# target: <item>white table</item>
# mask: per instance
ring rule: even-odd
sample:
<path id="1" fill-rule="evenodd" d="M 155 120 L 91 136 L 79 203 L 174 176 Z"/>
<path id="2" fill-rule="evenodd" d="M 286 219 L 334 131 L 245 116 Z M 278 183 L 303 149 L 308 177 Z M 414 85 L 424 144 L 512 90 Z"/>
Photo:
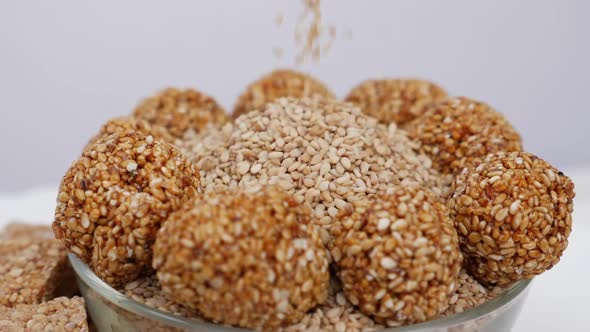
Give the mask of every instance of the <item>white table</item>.
<path id="1" fill-rule="evenodd" d="M 570 237 L 570 244 L 560 263 L 552 270 L 536 278 L 529 296 L 522 313 L 513 331 L 590 331 L 590 170 L 584 171 L 565 172 L 574 180 L 577 195 L 574 201 L 574 229 Z M 50 187 L 42 187 L 18 194 L 0 194 L 0 228 L 9 220 L 19 219 L 28 222 L 47 223 L 52 220 L 57 189 L 57 185 Z"/>

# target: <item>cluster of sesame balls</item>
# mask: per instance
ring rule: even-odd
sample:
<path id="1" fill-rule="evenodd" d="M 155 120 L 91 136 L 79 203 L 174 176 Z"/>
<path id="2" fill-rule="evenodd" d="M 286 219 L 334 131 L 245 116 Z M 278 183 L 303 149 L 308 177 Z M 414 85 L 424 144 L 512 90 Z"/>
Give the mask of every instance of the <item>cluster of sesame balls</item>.
<path id="1" fill-rule="evenodd" d="M 53 227 L 56 237 L 93 269 L 100 278 L 115 286 L 155 273 L 165 293 L 173 300 L 218 323 L 271 331 L 298 322 L 306 313 L 326 301 L 330 278 L 338 277 L 348 301 L 378 322 L 392 327 L 436 319 L 444 312 L 457 287 L 461 266 L 482 284 L 505 286 L 540 274 L 556 265 L 567 246 L 572 224 L 574 186 L 570 179 L 547 162 L 523 150 L 520 135 L 501 113 L 484 103 L 464 97 L 449 97 L 444 89 L 431 82 L 412 79 L 368 80 L 355 87 L 341 103 L 322 82 L 308 75 L 290 70 L 277 70 L 251 84 L 239 98 L 231 118 L 211 96 L 194 90 L 166 89 L 140 103 L 130 116 L 112 119 L 104 125 L 65 174 L 60 185 Z M 454 179 L 443 191 L 444 178 Z"/>

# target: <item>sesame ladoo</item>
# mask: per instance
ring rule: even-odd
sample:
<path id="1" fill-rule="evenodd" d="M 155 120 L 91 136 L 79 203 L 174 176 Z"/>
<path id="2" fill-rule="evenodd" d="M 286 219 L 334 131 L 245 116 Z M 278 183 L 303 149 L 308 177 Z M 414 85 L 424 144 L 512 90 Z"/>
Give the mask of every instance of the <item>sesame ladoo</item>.
<path id="1" fill-rule="evenodd" d="M 453 192 L 448 202 L 451 217 L 459 234 L 461 246 L 465 256 L 465 267 L 480 282 L 488 284 L 507 285 L 518 280 L 529 279 L 553 267 L 559 260 L 568 243 L 568 237 L 571 232 L 574 191 L 574 185 L 570 179 L 545 161 L 527 152 L 499 152 L 488 156 L 460 174 L 453 185 Z"/>
<path id="2" fill-rule="evenodd" d="M 329 278 L 327 254 L 316 228 L 311 221 L 311 211 L 279 188 L 272 187 L 253 187 L 233 192 L 213 193 L 197 198 L 172 215 L 160 230 L 155 244 L 153 265 L 164 292 L 181 304 L 197 310 L 206 317 L 216 322 L 250 328 L 270 330 L 297 322 L 311 309 L 326 300 Z"/>
<path id="3" fill-rule="evenodd" d="M 345 100 L 353 103 L 359 106 L 363 112 L 380 120 L 380 122 L 387 124 L 394 123 L 402 127 L 412 120 L 422 115 L 429 104 L 441 100 L 447 96 L 445 90 L 436 84 L 425 80 L 411 79 L 374 79 L 364 81 L 350 91 Z"/>
<path id="4" fill-rule="evenodd" d="M 314 212 L 314 221 L 328 230 L 339 211 L 348 209 L 352 202 L 363 200 L 396 184 L 421 184 L 441 195 L 443 186 L 439 173 L 430 168 L 430 158 L 414 152 L 418 145 L 407 138 L 405 133 L 394 126 L 386 127 L 373 118 L 364 114 L 354 105 L 333 100 L 282 98 L 267 105 L 264 111 L 250 112 L 236 119 L 235 123 L 226 127 L 205 145 L 198 139 L 193 147 L 184 147 L 184 151 L 192 151 L 192 158 L 201 172 L 201 183 L 205 191 L 213 191 L 255 184 L 275 184 L 294 196 L 297 201 L 311 206 Z M 330 239 L 324 232 L 324 239 Z"/>
<path id="5" fill-rule="evenodd" d="M 90 140 L 85 149 L 89 148 L 93 145 L 100 139 L 116 133 L 121 133 L 138 131 L 147 136 L 151 136 L 158 140 L 171 144 L 175 143 L 176 139 L 170 134 L 166 128 L 158 125 L 152 125 L 147 121 L 129 116 L 119 117 L 108 120 L 100 129 L 99 133 L 92 138 Z"/>
<path id="6" fill-rule="evenodd" d="M 410 137 L 422 143 L 421 151 L 432 158 L 432 165 L 442 173 L 457 174 L 475 159 L 483 157 L 490 153 L 504 151 L 522 151 L 521 137 L 502 114 L 496 111 L 487 104 L 464 97 L 452 97 L 431 105 L 427 109 L 424 114 L 408 124 L 407 129 Z"/>
<path id="7" fill-rule="evenodd" d="M 389 326 L 397 326 L 422 322 L 436 318 L 442 314 L 449 306 L 451 297 L 457 286 L 462 259 L 456 232 L 448 217 L 446 207 L 429 191 L 417 186 L 396 186 L 388 193 L 375 196 L 372 200 L 359 202 L 351 213 L 339 215 L 340 222 L 333 230 L 334 240 L 330 247 L 346 297 L 364 313 L 373 317 L 376 321 L 385 323 Z"/>
<path id="8" fill-rule="evenodd" d="M 318 96 L 330 99 L 335 99 L 334 95 L 323 83 L 309 75 L 296 71 L 283 69 L 281 70 L 276 70 L 264 76 L 258 80 L 250 84 L 240 96 L 235 106 L 232 115 L 235 118 L 247 112 L 255 110 L 263 110 L 266 104 L 274 101 L 279 98 L 288 97 L 300 98 Z"/>
<path id="9" fill-rule="evenodd" d="M 223 108 L 211 97 L 198 91 L 191 89 L 186 89 L 168 88 L 158 93 L 145 99 L 137 106 L 133 112 L 133 116 L 139 119 L 143 119 L 151 124 L 166 128 L 170 134 L 177 139 L 182 139 L 186 132 L 191 130 L 198 132 L 209 124 L 214 124 L 221 125 L 228 121 L 228 117 Z"/>
<path id="10" fill-rule="evenodd" d="M 155 239 L 156 232 L 172 211 L 176 210 L 199 190 L 199 175 L 192 165 L 171 145 L 157 141 L 151 136 L 146 136 L 140 132 L 123 132 L 104 137 L 88 148 L 66 173 L 60 185 L 53 229 L 56 237 L 62 241 L 68 249 L 90 265 L 96 274 L 108 283 L 114 285 L 135 279 L 151 265 L 152 253 L 151 247 Z"/>

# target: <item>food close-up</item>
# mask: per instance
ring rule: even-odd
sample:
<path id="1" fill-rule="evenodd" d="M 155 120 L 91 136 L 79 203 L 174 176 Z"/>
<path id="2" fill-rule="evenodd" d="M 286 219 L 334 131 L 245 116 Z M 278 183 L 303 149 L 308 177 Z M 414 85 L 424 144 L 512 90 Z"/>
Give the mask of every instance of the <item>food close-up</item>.
<path id="1" fill-rule="evenodd" d="M 108 121 L 65 174 L 58 193 L 53 231 L 57 240 L 23 235 L 24 240 L 3 240 L 4 258 L 12 251 L 43 255 L 69 251 L 81 282 L 94 275 L 115 293 L 148 306 L 155 312 L 214 324 L 268 331 L 373 331 L 427 322 L 471 310 L 506 293 L 556 265 L 567 246 L 572 227 L 574 185 L 568 177 L 537 156 L 522 151 L 521 138 L 504 116 L 480 102 L 463 97 L 444 97 L 408 123 L 409 131 L 384 123 L 357 104 L 339 101 L 332 96 L 280 97 L 253 108 L 229 122 L 216 115 L 218 108 L 202 109 L 198 120 L 161 121 L 177 113 L 186 114 L 185 96 L 167 89 L 171 96 L 149 98 L 133 114 Z M 4 278 L 23 273 L 30 279 L 68 261 L 50 255 L 34 266 L 35 256 L 22 268 L 17 265 L 6 270 Z M 36 290 L 37 281 L 22 280 L 32 290 L 24 293 L 6 281 L 4 303 L 38 303 L 48 297 Z M 149 326 L 150 317 L 145 321 L 97 294 L 91 301 L 100 301 L 139 330 Z M 52 292 L 53 278 L 46 278 L 41 291 Z M 456 135 L 456 126 L 475 129 Z M 439 115 L 458 118 L 448 125 Z M 85 284 L 82 294 L 98 291 Z M 104 327 L 101 316 L 95 318 L 97 326 Z M 161 323 L 159 330 L 176 330 Z M 513 141 L 499 144 L 498 137 Z M 189 95 L 203 96 L 193 90 Z"/>
<path id="2" fill-rule="evenodd" d="M 409 332 L 512 331 L 531 293 L 540 292 L 549 278 L 567 278 L 560 269 L 575 241 L 579 218 L 573 213 L 578 181 L 560 159 L 529 143 L 536 138 L 513 109 L 498 93 L 483 93 L 468 84 L 488 78 L 474 73 L 464 86 L 452 75 L 419 71 L 415 75 L 376 69 L 371 48 L 358 64 L 328 63 L 318 71 L 307 68 L 337 50 L 336 44 L 352 42 L 352 32 L 326 21 L 318 1 L 304 1 L 300 15 L 277 14 L 274 27 L 296 26 L 288 41 L 295 44 L 295 55 L 274 44 L 274 56 L 280 60 L 286 53 L 295 64 L 267 63 L 262 71 L 248 66 L 250 47 L 232 52 L 247 76 L 234 69 L 213 68 L 217 74 L 189 83 L 158 72 L 150 62 L 151 80 L 119 93 L 134 102 L 126 108 L 117 106 L 81 134 L 61 133 L 77 143 L 69 159 L 60 158 L 59 181 L 43 199 L 53 212 L 44 221 L 30 217 L 38 208 L 31 203 L 0 221 L 0 332 L 61 331 L 97 332 L 144 331 Z M 184 37 L 185 43 L 200 43 L 200 52 L 216 53 L 213 43 Z M 19 205 L 18 200 L 0 195 L 0 208 Z M 199 71 L 185 66 L 186 72 L 198 76 Z M 49 157 L 39 154 L 39 168 Z M 172 53 L 186 51 L 181 43 Z M 159 34 L 151 43 L 163 43 Z M 537 124 L 527 115 L 531 128 Z"/>

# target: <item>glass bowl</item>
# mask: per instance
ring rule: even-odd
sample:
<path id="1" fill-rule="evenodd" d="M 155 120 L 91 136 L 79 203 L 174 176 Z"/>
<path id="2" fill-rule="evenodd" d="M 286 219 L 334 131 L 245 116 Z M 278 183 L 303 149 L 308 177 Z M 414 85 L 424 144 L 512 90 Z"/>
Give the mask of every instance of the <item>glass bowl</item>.
<path id="1" fill-rule="evenodd" d="M 137 302 L 120 293 L 97 277 L 91 269 L 74 255 L 70 254 L 69 258 L 76 273 L 79 286 L 82 294 L 85 299 L 88 311 L 99 332 L 146 331 L 166 332 L 171 331 L 227 332 L 248 330 L 223 326 L 180 317 L 153 308 Z M 497 331 L 510 331 L 518 317 L 530 288 L 531 281 L 527 280 L 518 282 L 497 297 L 477 307 L 458 314 L 415 325 L 385 329 L 380 332 L 449 332 L 472 331 L 488 332 Z"/>

